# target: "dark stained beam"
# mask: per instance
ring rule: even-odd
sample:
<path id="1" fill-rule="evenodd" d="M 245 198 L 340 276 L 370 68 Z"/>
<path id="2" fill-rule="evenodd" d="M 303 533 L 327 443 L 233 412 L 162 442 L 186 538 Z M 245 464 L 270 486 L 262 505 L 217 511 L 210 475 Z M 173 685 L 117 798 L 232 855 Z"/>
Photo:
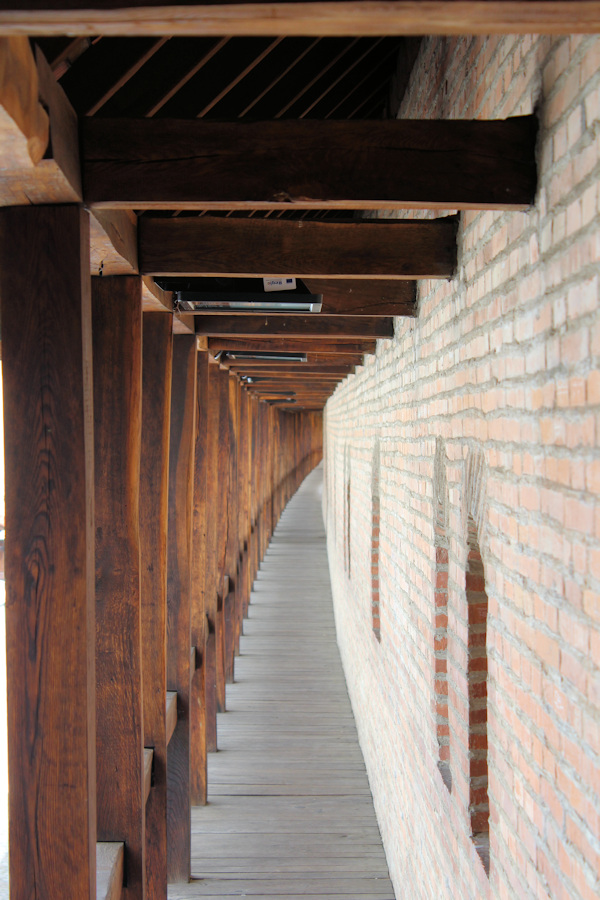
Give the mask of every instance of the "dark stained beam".
<path id="1" fill-rule="evenodd" d="M 205 275 L 282 276 L 290 275 L 341 278 L 353 277 L 383 279 L 447 278 L 453 275 L 456 265 L 456 245 L 457 217 L 448 217 L 431 220 L 365 220 L 350 222 L 273 220 L 221 218 L 205 216 L 200 218 L 141 218 L 138 226 L 140 272 L 151 275 Z"/>
<path id="2" fill-rule="evenodd" d="M 167 752 L 168 736 L 165 716 L 166 678 L 167 567 L 168 486 L 171 389 L 172 355 L 172 318 L 166 313 L 150 312 L 143 315 L 142 441 L 140 475 L 140 518 L 143 694 L 145 746 L 153 749 L 153 784 L 146 806 L 146 882 L 147 900 L 158 900 L 164 893 L 167 877 Z"/>
<path id="3" fill-rule="evenodd" d="M 138 276 L 92 278 L 92 327 L 93 345 L 96 566 L 96 709 L 98 841 L 125 841 L 125 875 L 128 899 L 143 900 L 145 893 L 145 805 L 142 758 L 144 746 L 142 685 L 139 502 L 142 400 L 142 325 L 141 284 Z"/>
<path id="4" fill-rule="evenodd" d="M 231 371 L 239 375 L 253 372 L 276 370 L 289 367 L 290 363 L 278 363 L 265 360 L 240 360 L 230 359 L 226 356 L 220 358 L 220 362 Z M 344 366 L 352 367 L 362 363 L 363 354 L 352 354 L 340 355 L 319 353 L 321 354 L 307 354 L 306 362 L 298 365 L 311 367 Z"/>
<path id="5" fill-rule="evenodd" d="M 401 315 L 413 317 L 416 315 L 416 281 L 373 279 L 326 279 L 310 278 L 305 280 L 306 286 L 311 293 L 323 295 L 322 313 L 327 314 L 364 315 Z"/>
<path id="6" fill-rule="evenodd" d="M 326 375 L 345 375 L 351 373 L 354 367 L 353 365 L 341 365 L 329 364 L 318 365 L 300 364 L 296 365 L 282 364 L 279 365 L 273 364 L 269 367 L 262 367 L 250 368 L 242 370 L 241 374 L 250 376 L 259 379 L 272 377 L 279 374 L 294 376 L 319 374 Z"/>
<path id="7" fill-rule="evenodd" d="M 195 336 L 179 334 L 173 338 L 172 390 L 171 403 L 168 514 L 167 640 L 167 688 L 177 692 L 177 724 L 168 748 L 167 761 L 167 865 L 169 882 L 189 881 L 190 875 L 191 832 L 190 819 L 190 703 L 192 668 L 190 663 L 191 651 L 191 576 L 192 518 L 196 424 L 197 353 Z"/>
<path id="8" fill-rule="evenodd" d="M 66 895 L 87 900 L 96 899 L 96 814 L 94 525 L 93 410 L 88 216 L 77 207 L 8 208 L 0 211 L 0 285 L 4 395 L 6 489 L 6 624 L 8 703 L 10 882 L 12 896 L 38 900 Z"/>
<path id="9" fill-rule="evenodd" d="M 378 317 L 374 318 L 362 317 L 328 316 L 317 315 L 311 316 L 273 316 L 269 317 L 243 316 L 211 316 L 197 317 L 197 333 L 206 335 L 285 336 L 299 336 L 318 339 L 328 337 L 336 338 L 340 336 L 353 337 L 390 338 L 394 335 L 393 319 Z"/>
<path id="10" fill-rule="evenodd" d="M 130 35 L 259 35 L 347 36 L 362 35 L 422 35 L 424 31 L 436 34 L 484 34 L 541 33 L 549 34 L 596 33 L 600 30 L 600 5 L 597 0 L 446 0 L 391 0 L 374 3 L 367 0 L 317 0 L 313 2 L 220 2 L 174 6 L 164 4 L 163 0 L 134 0 L 129 6 L 116 0 L 98 0 L 92 5 L 86 0 L 4 0 L 0 6 L 0 27 L 4 33 L 49 35 L 79 34 Z"/>
<path id="11" fill-rule="evenodd" d="M 259 352 L 270 351 L 339 354 L 355 353 L 366 354 L 373 354 L 376 350 L 376 340 L 338 337 L 334 338 L 310 339 L 277 337 L 277 338 L 244 337 L 227 336 L 223 337 L 211 336 L 208 340 L 208 350 L 214 354 L 220 351 L 234 351 Z"/>
<path id="12" fill-rule="evenodd" d="M 396 208 L 465 209 L 480 208 L 523 209 L 534 203 L 536 187 L 535 146 L 538 120 L 532 115 L 494 121 L 460 120 L 399 120 L 349 121 L 283 120 L 257 123 L 167 119 L 110 119 L 89 117 L 82 120 L 85 196 L 87 205 L 147 209 L 307 209 L 359 209 Z"/>

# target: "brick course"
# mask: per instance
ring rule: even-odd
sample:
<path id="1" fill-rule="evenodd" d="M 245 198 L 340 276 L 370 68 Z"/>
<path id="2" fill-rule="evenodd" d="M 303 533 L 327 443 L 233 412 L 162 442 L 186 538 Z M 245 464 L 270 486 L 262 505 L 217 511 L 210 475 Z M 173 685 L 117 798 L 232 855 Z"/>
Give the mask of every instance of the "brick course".
<path id="1" fill-rule="evenodd" d="M 339 387 L 326 408 L 326 491 L 324 500 L 339 641 L 397 897 L 426 900 L 436 898 L 558 898 L 586 900 L 600 896 L 600 346 L 599 274 L 600 244 L 600 39 L 593 37 L 527 37 L 424 39 L 400 114 L 407 117 L 497 118 L 536 111 L 539 116 L 539 188 L 534 208 L 525 212 L 467 212 L 460 215 L 458 272 L 451 281 L 420 281 L 418 319 L 396 321 L 396 338 L 378 342 L 377 353 Z M 466 595 L 468 517 L 473 519 L 484 569 L 487 596 L 488 748 L 491 865 L 488 879 L 470 836 L 469 731 L 469 614 Z M 444 482 L 447 556 L 447 673 L 450 792 L 442 781 L 440 714 L 440 620 L 436 618 L 436 576 L 440 578 L 439 485 Z M 372 465 L 377 441 L 379 458 L 379 642 L 373 630 L 372 561 Z M 351 566 L 343 565 L 351 543 Z"/>

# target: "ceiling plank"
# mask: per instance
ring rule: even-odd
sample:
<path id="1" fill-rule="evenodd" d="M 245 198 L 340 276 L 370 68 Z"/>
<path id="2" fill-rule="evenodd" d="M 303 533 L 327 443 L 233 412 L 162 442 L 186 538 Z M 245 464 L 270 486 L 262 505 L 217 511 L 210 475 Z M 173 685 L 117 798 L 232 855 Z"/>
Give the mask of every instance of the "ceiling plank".
<path id="1" fill-rule="evenodd" d="M 220 218 L 206 216 L 201 218 L 141 218 L 138 223 L 140 272 L 153 275 L 195 275 L 288 276 L 338 278 L 357 277 L 361 278 L 404 279 L 450 277 L 455 272 L 457 218 L 451 217 L 429 220 L 366 220 L 342 222 Z"/>
<path id="2" fill-rule="evenodd" d="M 118 0 L 95 0 L 93 6 L 85 0 L 3 0 L 0 4 L 0 29 L 6 34 L 62 35 L 67 34 L 144 35 L 306 35 L 422 35 L 424 30 L 436 34 L 487 34 L 542 33 L 546 34 L 597 33 L 600 29 L 600 2 L 596 0 L 379 0 L 317 0 L 313 2 L 224 2 L 170 6 L 159 0 L 132 0 L 126 5 Z"/>
<path id="3" fill-rule="evenodd" d="M 441 209 L 525 209 L 534 201 L 536 186 L 535 145 L 538 124 L 535 116 L 522 116 L 501 120 L 383 120 L 379 121 L 293 120 L 262 122 L 161 119 L 87 118 L 82 122 L 86 204 L 143 209 L 289 209 L 291 205 L 299 208 L 334 209 L 420 208 Z"/>
<path id="4" fill-rule="evenodd" d="M 393 319 L 360 317 L 324 316 L 319 314 L 312 316 L 267 316 L 263 317 L 251 316 L 196 316 L 196 332 L 201 335 L 216 336 L 234 335 L 251 337 L 256 335 L 269 336 L 298 336 L 320 338 L 329 337 L 336 338 L 340 336 L 357 337 L 392 338 L 394 333 Z"/>

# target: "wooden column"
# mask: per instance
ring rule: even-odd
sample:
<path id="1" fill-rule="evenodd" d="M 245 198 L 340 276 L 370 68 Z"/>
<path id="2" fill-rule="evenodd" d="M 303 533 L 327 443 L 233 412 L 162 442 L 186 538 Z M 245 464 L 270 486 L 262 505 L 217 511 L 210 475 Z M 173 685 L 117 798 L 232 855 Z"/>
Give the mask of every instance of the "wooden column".
<path id="1" fill-rule="evenodd" d="M 225 623 L 224 644 L 224 667 L 225 681 L 231 683 L 234 679 L 234 671 L 236 600 L 238 589 L 238 536 L 239 500 L 237 466 L 238 462 L 239 423 L 238 410 L 238 382 L 234 375 L 228 375 L 229 449 L 229 462 L 227 536 L 227 543 L 225 571 L 229 579 L 229 589 L 224 598 L 224 619 Z"/>
<path id="2" fill-rule="evenodd" d="M 219 402 L 220 408 L 219 423 L 218 468 L 219 502 L 215 511 L 217 536 L 217 610 L 216 641 L 217 649 L 216 660 L 217 708 L 219 712 L 224 712 L 226 707 L 225 680 L 225 588 L 224 579 L 226 575 L 227 533 L 229 510 L 229 376 L 227 370 L 219 370 Z"/>
<path id="3" fill-rule="evenodd" d="M 124 897 L 137 899 L 145 897 L 145 816 L 143 782 L 143 730 L 140 585 L 139 496 L 141 434 L 142 339 L 141 284 L 140 277 L 118 276 L 92 279 L 92 323 L 93 331 L 96 569 L 97 776 L 98 840 L 126 842 Z"/>
<path id="4" fill-rule="evenodd" d="M 190 822 L 190 697 L 192 670 L 191 665 L 191 563 L 194 468 L 197 360 L 196 337 L 191 335 L 174 335 L 173 342 L 172 392 L 169 473 L 167 615 L 167 690 L 177 691 L 177 723 L 168 748 L 167 767 L 168 801 L 167 831 L 168 845 L 168 876 L 170 882 L 188 882 L 190 875 L 191 831 Z"/>
<path id="5" fill-rule="evenodd" d="M 206 724 L 206 696 L 207 648 L 209 632 L 205 602 L 207 559 L 207 511 L 208 411 L 208 352 L 198 353 L 197 369 L 196 427 L 195 448 L 193 526 L 191 629 L 192 643 L 196 648 L 197 658 L 200 664 L 192 682 L 191 705 L 191 803 L 204 805 L 207 801 L 207 747 Z"/>
<path id="6" fill-rule="evenodd" d="M 2 328 L 6 487 L 6 607 L 10 813 L 10 881 L 12 898 L 82 900 L 96 897 L 95 720 L 95 648 L 93 499 L 93 462 L 89 240 L 87 215 L 76 207 L 25 207 L 0 210 L 0 293 Z"/>
<path id="7" fill-rule="evenodd" d="M 206 693 L 206 723 L 207 751 L 212 752 L 217 750 L 216 658 L 217 652 L 216 632 L 217 624 L 217 524 L 219 491 L 218 476 L 219 423 L 220 413 L 220 373 L 218 363 L 208 362 L 207 447 L 207 483 L 206 514 L 207 539 L 205 585 L 205 608 L 209 632 L 207 640 L 205 685 Z"/>
<path id="8" fill-rule="evenodd" d="M 143 359 L 142 438 L 140 480 L 140 516 L 144 730 L 145 747 L 153 749 L 153 770 L 152 787 L 146 804 L 146 872 L 148 900 L 165 900 L 167 878 L 167 737 L 165 703 L 167 687 L 166 665 L 167 554 L 168 490 L 171 388 L 172 352 L 172 317 L 166 313 L 150 312 L 143 315 Z"/>

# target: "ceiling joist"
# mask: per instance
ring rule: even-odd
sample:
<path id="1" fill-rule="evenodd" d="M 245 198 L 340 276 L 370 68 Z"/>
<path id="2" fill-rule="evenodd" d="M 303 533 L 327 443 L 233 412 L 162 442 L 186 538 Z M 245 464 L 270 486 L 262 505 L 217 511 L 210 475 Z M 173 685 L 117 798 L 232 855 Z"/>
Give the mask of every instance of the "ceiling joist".
<path id="1" fill-rule="evenodd" d="M 84 118 L 81 123 L 86 204 L 115 208 L 200 210 L 261 209 L 350 209 L 407 208 L 458 209 L 485 208 L 524 209 L 534 201 L 536 186 L 535 146 L 538 122 L 533 115 L 493 121 L 419 120 L 345 121 L 290 120 L 224 123 L 204 120 Z"/>
<path id="2" fill-rule="evenodd" d="M 140 272 L 151 275 L 188 275 L 291 276 L 329 278 L 409 279 L 450 277 L 455 272 L 457 218 L 449 217 L 432 220 L 365 220 L 346 222 L 218 218 L 206 216 L 199 218 L 141 218 L 138 223 Z"/>

